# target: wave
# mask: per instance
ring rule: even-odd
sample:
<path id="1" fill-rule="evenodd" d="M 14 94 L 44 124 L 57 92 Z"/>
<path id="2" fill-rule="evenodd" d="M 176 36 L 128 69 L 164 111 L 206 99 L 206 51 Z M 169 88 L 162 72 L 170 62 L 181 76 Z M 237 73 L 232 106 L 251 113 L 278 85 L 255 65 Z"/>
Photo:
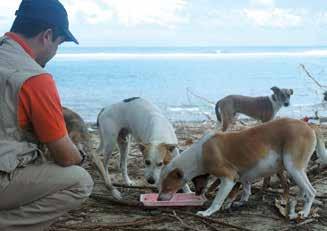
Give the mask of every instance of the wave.
<path id="1" fill-rule="evenodd" d="M 187 112 L 198 112 L 201 110 L 197 107 L 192 107 L 188 106 L 186 107 L 168 107 L 167 110 L 173 112 L 184 112 L 182 111 Z"/>
<path id="2" fill-rule="evenodd" d="M 241 58 L 258 58 L 281 57 L 327 57 L 327 49 L 322 50 L 318 50 L 296 51 L 289 51 L 285 52 L 281 51 L 255 52 L 229 52 L 217 50 L 215 53 L 159 53 L 112 53 L 108 52 L 86 53 L 60 53 L 56 55 L 55 59 L 59 60 L 63 59 L 67 60 L 99 60 L 122 59 L 218 59 Z"/>

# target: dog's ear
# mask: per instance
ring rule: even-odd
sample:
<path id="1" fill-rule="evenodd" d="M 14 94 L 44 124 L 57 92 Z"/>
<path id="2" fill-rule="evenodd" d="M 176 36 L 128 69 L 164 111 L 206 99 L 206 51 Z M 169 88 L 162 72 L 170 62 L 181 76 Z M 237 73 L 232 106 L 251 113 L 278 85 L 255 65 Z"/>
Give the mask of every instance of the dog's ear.
<path id="1" fill-rule="evenodd" d="M 207 175 L 201 175 L 193 178 L 192 181 L 194 185 L 195 189 L 195 191 L 196 195 L 200 195 L 203 194 L 208 182 L 209 178 L 209 174 L 205 174 Z"/>
<path id="2" fill-rule="evenodd" d="M 159 145 L 159 149 L 162 156 L 164 165 L 167 165 L 173 158 L 174 157 L 173 152 L 177 145 L 174 144 L 170 144 L 162 143 Z"/>
<path id="3" fill-rule="evenodd" d="M 293 95 L 293 89 L 289 89 L 289 95 Z"/>
<path id="4" fill-rule="evenodd" d="M 274 86 L 270 89 L 275 93 L 273 94 L 277 94 L 281 91 L 280 90 L 278 87 Z"/>
<path id="5" fill-rule="evenodd" d="M 168 151 L 172 153 L 177 146 L 178 145 L 172 144 L 165 144 L 166 147 Z"/>
<path id="6" fill-rule="evenodd" d="M 138 145 L 141 152 L 144 153 L 144 152 L 146 148 L 146 144 L 139 143 Z"/>
<path id="7" fill-rule="evenodd" d="M 173 170 L 173 174 L 177 179 L 181 179 L 185 176 L 184 175 L 183 171 L 177 168 Z"/>

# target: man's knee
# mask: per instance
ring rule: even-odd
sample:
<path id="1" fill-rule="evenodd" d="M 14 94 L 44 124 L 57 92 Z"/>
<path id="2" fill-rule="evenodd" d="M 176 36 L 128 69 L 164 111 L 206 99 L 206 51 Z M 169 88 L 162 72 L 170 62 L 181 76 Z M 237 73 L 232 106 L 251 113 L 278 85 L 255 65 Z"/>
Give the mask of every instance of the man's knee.
<path id="1" fill-rule="evenodd" d="M 81 198 L 85 198 L 89 197 L 93 189 L 94 182 L 93 182 L 92 178 L 88 172 L 83 168 L 78 166 L 70 166 L 69 169 L 70 174 L 69 174 L 73 181 L 73 185 L 72 186 L 69 190 L 70 190 L 78 194 Z"/>

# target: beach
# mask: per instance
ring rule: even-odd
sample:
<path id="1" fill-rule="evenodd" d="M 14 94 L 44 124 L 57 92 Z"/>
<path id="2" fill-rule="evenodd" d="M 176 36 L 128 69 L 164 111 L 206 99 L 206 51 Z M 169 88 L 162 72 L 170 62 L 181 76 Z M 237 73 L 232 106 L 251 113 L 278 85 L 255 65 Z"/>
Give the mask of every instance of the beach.
<path id="1" fill-rule="evenodd" d="M 325 80 L 324 68 L 327 64 L 327 49 L 323 47 L 221 47 L 141 48 L 137 47 L 123 48 L 63 48 L 48 67 L 56 81 L 63 104 L 80 114 L 87 123 L 91 136 L 91 152 L 95 153 L 99 142 L 98 129 L 95 124 L 98 113 L 104 107 L 130 97 L 139 96 L 149 100 L 160 108 L 162 112 L 174 125 L 179 142 L 180 149 L 185 149 L 195 142 L 207 131 L 216 129 L 215 102 L 225 96 L 231 94 L 238 94 L 250 96 L 268 96 L 272 94 L 271 87 L 276 86 L 283 88 L 293 89 L 294 93 L 291 97 L 289 107 L 282 107 L 276 116 L 302 119 L 306 116 L 313 116 L 317 110 L 320 116 L 326 116 L 326 104 L 322 102 L 324 87 L 320 87 L 300 68 L 300 64 L 304 64 L 308 71 L 319 83 L 324 84 Z M 216 230 L 287 230 L 291 229 L 308 230 L 326 230 L 327 220 L 327 172 L 310 172 L 309 177 L 318 192 L 313 208 L 314 216 L 304 221 L 290 222 L 283 217 L 275 206 L 276 200 L 280 198 L 282 191 L 278 178 L 273 178 L 272 187 L 262 191 L 262 180 L 254 184 L 249 202 L 245 207 L 228 211 L 219 211 L 208 219 L 193 216 L 199 208 L 184 207 L 180 208 L 159 208 L 151 209 L 140 206 L 139 199 L 141 193 L 157 192 L 144 181 L 143 170 L 144 166 L 142 156 L 135 143 L 133 143 L 128 163 L 130 178 L 136 183 L 137 187 L 127 187 L 124 183 L 118 166 L 119 154 L 114 152 L 109 168 L 113 181 L 122 193 L 124 201 L 115 201 L 108 192 L 101 177 L 89 158 L 84 167 L 91 173 L 95 182 L 95 187 L 90 199 L 79 209 L 71 212 L 53 225 L 51 230 Z M 236 130 L 246 127 L 255 126 L 256 122 L 243 116 L 239 116 L 243 123 L 236 126 Z M 215 189 L 207 192 L 208 201 L 202 209 L 207 208 L 216 193 Z M 325 137 L 327 137 L 327 128 L 322 126 Z M 296 192 L 296 187 L 292 187 L 292 193 Z"/>
<path id="2" fill-rule="evenodd" d="M 194 216 L 197 210 L 207 208 L 215 194 L 216 190 L 208 191 L 206 195 L 209 201 L 201 208 L 184 207 L 178 208 L 145 208 L 140 206 L 139 199 L 141 193 L 157 192 L 145 182 L 143 175 L 143 158 L 135 143 L 133 142 L 128 162 L 128 169 L 130 177 L 138 187 L 129 187 L 124 184 L 118 165 L 118 153 L 114 152 L 109 168 L 113 181 L 122 193 L 124 199 L 120 201 L 114 200 L 105 188 L 103 180 L 96 169 L 94 164 L 88 159 L 84 166 L 91 174 L 95 182 L 95 187 L 90 199 L 85 202 L 82 207 L 62 217 L 51 226 L 50 230 L 62 231 L 71 230 L 145 230 L 153 231 L 162 230 L 259 230 L 326 230 L 327 220 L 327 171 L 309 170 L 309 178 L 317 192 L 316 198 L 312 208 L 313 215 L 304 221 L 289 222 L 279 212 L 275 205 L 276 201 L 283 193 L 278 179 L 274 177 L 270 188 L 262 190 L 262 180 L 253 184 L 251 197 L 245 207 L 224 211 L 219 211 L 207 219 Z M 216 125 L 214 121 L 205 120 L 201 121 L 181 121 L 173 122 L 181 149 L 185 149 L 198 139 L 207 131 L 215 129 Z M 94 123 L 88 123 L 91 136 L 91 152 L 95 152 L 99 142 L 98 130 Z M 237 124 L 233 130 L 237 130 L 256 125 L 256 121 L 246 121 L 242 124 Z M 324 137 L 327 138 L 327 125 L 321 125 Z M 291 193 L 295 193 L 297 189 L 291 182 Z M 311 160 L 309 168 L 313 166 Z"/>

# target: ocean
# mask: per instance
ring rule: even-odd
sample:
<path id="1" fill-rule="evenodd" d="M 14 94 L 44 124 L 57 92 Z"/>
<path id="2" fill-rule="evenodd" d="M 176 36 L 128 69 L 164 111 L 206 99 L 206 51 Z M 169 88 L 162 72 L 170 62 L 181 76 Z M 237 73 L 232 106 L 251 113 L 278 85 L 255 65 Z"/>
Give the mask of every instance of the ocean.
<path id="1" fill-rule="evenodd" d="M 321 87 L 308 77 L 299 65 L 303 64 L 313 77 L 321 84 L 327 86 L 327 74 L 324 70 L 327 66 L 327 47 L 79 47 L 60 47 L 56 56 L 45 68 L 54 75 L 63 105 L 73 109 L 81 115 L 87 122 L 95 122 L 99 111 L 104 107 L 130 97 L 139 96 L 144 97 L 160 107 L 164 114 L 172 121 L 198 121 L 205 120 L 209 117 L 215 119 L 214 108 L 213 104 L 219 99 L 230 94 L 239 94 L 251 96 L 263 96 L 272 94 L 271 87 L 292 88 L 295 94 L 291 96 L 291 105 L 278 111 L 278 115 L 299 118 L 306 116 L 313 116 L 315 111 L 319 110 L 319 115 L 324 115 L 327 108 L 322 102 L 322 94 L 327 88 Z"/>

